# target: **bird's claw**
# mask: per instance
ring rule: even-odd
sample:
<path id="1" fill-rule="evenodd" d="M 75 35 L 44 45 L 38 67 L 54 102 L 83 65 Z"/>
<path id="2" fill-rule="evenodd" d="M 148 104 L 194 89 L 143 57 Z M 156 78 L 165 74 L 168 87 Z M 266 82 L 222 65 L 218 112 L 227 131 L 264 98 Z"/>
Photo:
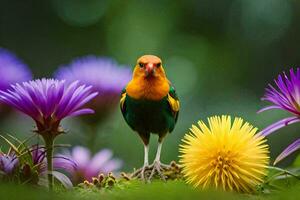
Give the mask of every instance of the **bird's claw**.
<path id="1" fill-rule="evenodd" d="M 169 165 L 162 164 L 160 161 L 154 161 L 154 163 L 150 166 L 152 169 L 151 173 L 148 179 L 148 181 L 152 181 L 151 180 L 154 176 L 156 172 L 163 181 L 166 181 L 166 179 L 163 173 L 163 171 L 164 171 L 169 168 Z"/>
<path id="2" fill-rule="evenodd" d="M 145 174 L 145 173 L 150 166 L 148 165 L 144 165 L 144 166 L 134 172 L 131 176 L 131 178 L 139 178 L 143 181 L 146 181 Z"/>
<path id="3" fill-rule="evenodd" d="M 164 172 L 169 170 L 171 167 L 171 165 L 167 165 L 162 163 L 159 161 L 154 161 L 154 163 L 153 164 L 144 166 L 139 169 L 134 171 L 131 175 L 131 178 L 136 178 L 146 182 L 150 182 L 154 177 L 156 175 L 157 175 L 164 181 L 166 181 L 166 177 L 164 174 Z"/>

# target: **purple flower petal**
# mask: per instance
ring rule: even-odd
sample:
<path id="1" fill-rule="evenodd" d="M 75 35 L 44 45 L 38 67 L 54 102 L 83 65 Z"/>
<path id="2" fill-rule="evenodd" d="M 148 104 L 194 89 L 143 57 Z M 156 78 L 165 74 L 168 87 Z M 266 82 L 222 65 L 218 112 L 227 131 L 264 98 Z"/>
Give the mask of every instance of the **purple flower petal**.
<path id="1" fill-rule="evenodd" d="M 77 168 L 77 166 L 76 162 L 66 156 L 62 155 L 56 155 L 53 159 L 53 168 L 56 170 L 63 170 L 71 174 L 74 173 L 74 172 Z"/>
<path id="2" fill-rule="evenodd" d="M 296 116 L 292 117 L 289 117 L 281 120 L 277 122 L 272 124 L 264 129 L 257 134 L 259 134 L 265 136 L 267 136 L 272 133 L 279 129 L 288 125 L 291 124 L 295 123 L 300 121 L 300 118 Z"/>
<path id="3" fill-rule="evenodd" d="M 33 147 L 32 145 L 31 152 L 32 156 L 33 164 L 36 165 L 44 161 L 46 156 L 46 152 L 44 147 L 38 145 L 34 145 Z"/>
<path id="4" fill-rule="evenodd" d="M 107 149 L 102 150 L 97 153 L 92 157 L 89 156 L 91 156 L 90 152 L 87 148 L 79 146 L 73 148 L 73 149 L 70 156 L 69 154 L 63 155 L 58 155 L 59 157 L 63 156 L 72 160 L 77 164 L 77 167 L 73 170 L 68 170 L 72 175 L 72 180 L 73 180 L 75 184 L 77 184 L 81 181 L 87 180 L 90 181 L 92 180 L 92 177 L 96 177 L 100 173 L 106 173 L 115 171 L 119 169 L 122 165 L 122 161 L 118 159 L 112 159 L 113 154 L 112 154 L 111 150 Z"/>
<path id="5" fill-rule="evenodd" d="M 298 139 L 288 146 L 279 156 L 275 159 L 274 164 L 275 165 L 282 160 L 291 154 L 299 149 L 300 149 L 300 138 Z"/>
<path id="6" fill-rule="evenodd" d="M 263 108 L 256 112 L 259 113 L 269 110 L 274 109 L 283 109 L 281 107 L 277 106 L 268 106 L 264 108 Z"/>
<path id="7" fill-rule="evenodd" d="M 123 88 L 131 78 L 131 72 L 129 67 L 123 66 L 118 65 L 114 60 L 108 58 L 102 57 L 90 56 L 87 56 L 75 59 L 68 65 L 60 67 L 60 69 L 55 73 L 55 77 L 69 81 L 80 80 L 80 82 L 88 85 L 92 85 L 95 90 L 99 92 L 114 91 L 119 94 Z"/>
<path id="8" fill-rule="evenodd" d="M 60 67 L 58 71 L 55 73 L 55 77 L 65 80 L 70 83 L 76 80 L 79 80 L 81 84 L 84 84 L 93 86 L 92 91 L 100 93 L 93 100 L 94 103 L 91 104 L 92 108 L 103 115 L 103 111 L 117 104 L 119 96 L 122 90 L 131 79 L 131 71 L 129 67 L 125 66 L 121 66 L 117 64 L 117 62 L 111 59 L 107 58 L 92 56 L 86 56 L 74 60 L 68 65 Z M 77 101 L 73 100 L 69 105 L 78 105 L 82 101 Z M 70 111 L 70 110 L 66 108 L 66 111 Z"/>
<path id="9" fill-rule="evenodd" d="M 5 90 L 9 88 L 11 84 L 19 83 L 30 80 L 32 77 L 31 73 L 27 65 L 22 62 L 17 56 L 5 49 L 0 47 L 0 74 L 2 75 L 0 81 L 0 90 Z"/>
<path id="10" fill-rule="evenodd" d="M 98 92 L 95 92 L 83 98 L 75 105 L 74 106 L 69 112 L 71 113 L 72 112 L 77 109 L 81 107 L 88 102 L 98 95 Z"/>
<path id="11" fill-rule="evenodd" d="M 97 92 L 91 93 L 91 87 L 89 87 L 83 88 L 84 86 L 81 88 L 79 88 L 79 90 L 74 92 L 74 94 L 72 98 L 71 98 L 69 103 L 62 114 L 62 117 L 69 115 L 78 109 L 91 100 L 96 96 L 97 96 Z"/>
<path id="12" fill-rule="evenodd" d="M 89 165 L 90 156 L 90 151 L 86 148 L 79 146 L 73 148 L 72 153 L 71 155 L 73 159 L 77 164 L 79 168 L 83 168 L 87 166 L 88 165 Z"/>
<path id="13" fill-rule="evenodd" d="M 18 164 L 18 160 L 15 156 L 11 155 L 0 154 L 0 171 L 1 171 L 8 175 L 12 173 L 14 171 Z"/>
<path id="14" fill-rule="evenodd" d="M 91 161 L 90 160 L 90 165 L 88 169 L 92 171 L 96 171 L 96 173 L 100 171 L 101 169 L 106 163 L 108 161 L 112 158 L 112 154 L 113 155 L 111 151 L 107 149 L 105 149 L 101 151 L 94 155 Z"/>
<path id="15" fill-rule="evenodd" d="M 94 112 L 94 110 L 87 108 L 83 109 L 82 109 L 72 112 L 74 113 L 69 114 L 70 117 L 73 117 L 81 115 L 89 114 L 93 114 Z"/>
<path id="16" fill-rule="evenodd" d="M 107 173 L 115 171 L 121 168 L 121 167 L 123 163 L 121 160 L 117 159 L 113 159 L 109 161 L 103 166 L 102 171 L 104 172 L 102 173 Z"/>

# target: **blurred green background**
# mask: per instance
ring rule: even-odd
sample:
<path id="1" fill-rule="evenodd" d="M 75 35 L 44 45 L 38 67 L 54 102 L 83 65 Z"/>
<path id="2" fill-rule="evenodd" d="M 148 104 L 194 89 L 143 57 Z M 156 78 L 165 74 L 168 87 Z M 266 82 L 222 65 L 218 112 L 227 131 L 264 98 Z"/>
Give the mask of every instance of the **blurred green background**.
<path id="1" fill-rule="evenodd" d="M 260 100 L 264 93 L 264 88 L 281 72 L 297 65 L 300 61 L 300 25 L 300 2 L 295 0 L 188 0 L 184 1 L 174 0 L 147 1 L 141 0 L 37 0 L 1 0 L 0 9 L 0 45 L 14 52 L 30 66 L 36 78 L 51 77 L 53 72 L 59 65 L 68 63 L 75 57 L 91 54 L 115 58 L 119 63 L 133 66 L 137 57 L 146 54 L 155 54 L 162 58 L 168 77 L 176 86 L 182 105 L 178 123 L 173 133 L 166 138 L 161 159 L 165 162 L 177 159 L 180 140 L 192 124 L 211 115 L 228 114 L 241 117 L 261 129 L 288 114 L 280 111 L 270 111 L 260 114 L 255 113 L 266 104 Z M 129 170 L 143 164 L 143 146 L 137 135 L 128 127 L 116 105 L 116 112 L 99 127 L 95 151 L 106 147 L 112 149 L 115 155 L 125 161 L 123 170 Z M 1 133 L 17 134 L 21 138 L 29 137 L 34 122 L 23 116 L 12 114 L 1 122 Z M 273 158 L 299 135 L 300 124 L 295 124 L 280 130 L 268 138 Z M 69 130 L 69 134 L 59 137 L 58 143 L 68 143 L 74 145 L 85 145 L 89 133 L 76 119 L 64 120 L 64 127 Z M 157 138 L 152 137 L 151 146 L 151 160 L 154 156 Z M 281 164 L 286 165 L 294 159 L 292 157 Z"/>

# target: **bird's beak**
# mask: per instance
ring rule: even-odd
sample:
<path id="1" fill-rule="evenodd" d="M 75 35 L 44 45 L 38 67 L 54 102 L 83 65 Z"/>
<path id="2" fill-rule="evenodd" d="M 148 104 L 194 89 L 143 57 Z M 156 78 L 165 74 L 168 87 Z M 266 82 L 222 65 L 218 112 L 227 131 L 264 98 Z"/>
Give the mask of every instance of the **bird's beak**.
<path id="1" fill-rule="evenodd" d="M 155 71 L 155 68 L 153 63 L 147 63 L 145 67 L 145 70 L 146 76 L 153 75 L 154 75 Z"/>

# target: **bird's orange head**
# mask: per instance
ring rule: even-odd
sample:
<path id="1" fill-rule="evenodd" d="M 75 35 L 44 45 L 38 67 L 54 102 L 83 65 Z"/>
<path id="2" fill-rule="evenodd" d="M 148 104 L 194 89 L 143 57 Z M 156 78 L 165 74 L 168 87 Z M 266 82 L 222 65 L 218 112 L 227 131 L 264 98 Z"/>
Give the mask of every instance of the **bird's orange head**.
<path id="1" fill-rule="evenodd" d="M 143 77 L 148 79 L 155 78 L 164 78 L 166 77 L 165 72 L 163 68 L 161 59 L 159 57 L 152 55 L 143 55 L 145 56 L 141 56 L 137 61 L 133 74 L 134 77 Z"/>
<path id="2" fill-rule="evenodd" d="M 156 100 L 160 100 L 165 97 L 168 93 L 170 88 L 170 84 L 166 76 L 165 72 L 163 68 L 161 59 L 159 57 L 152 55 L 144 55 L 138 59 L 135 67 L 133 73 L 133 77 L 131 81 L 127 84 L 126 90 L 127 94 L 133 98 L 138 99 Z"/>

